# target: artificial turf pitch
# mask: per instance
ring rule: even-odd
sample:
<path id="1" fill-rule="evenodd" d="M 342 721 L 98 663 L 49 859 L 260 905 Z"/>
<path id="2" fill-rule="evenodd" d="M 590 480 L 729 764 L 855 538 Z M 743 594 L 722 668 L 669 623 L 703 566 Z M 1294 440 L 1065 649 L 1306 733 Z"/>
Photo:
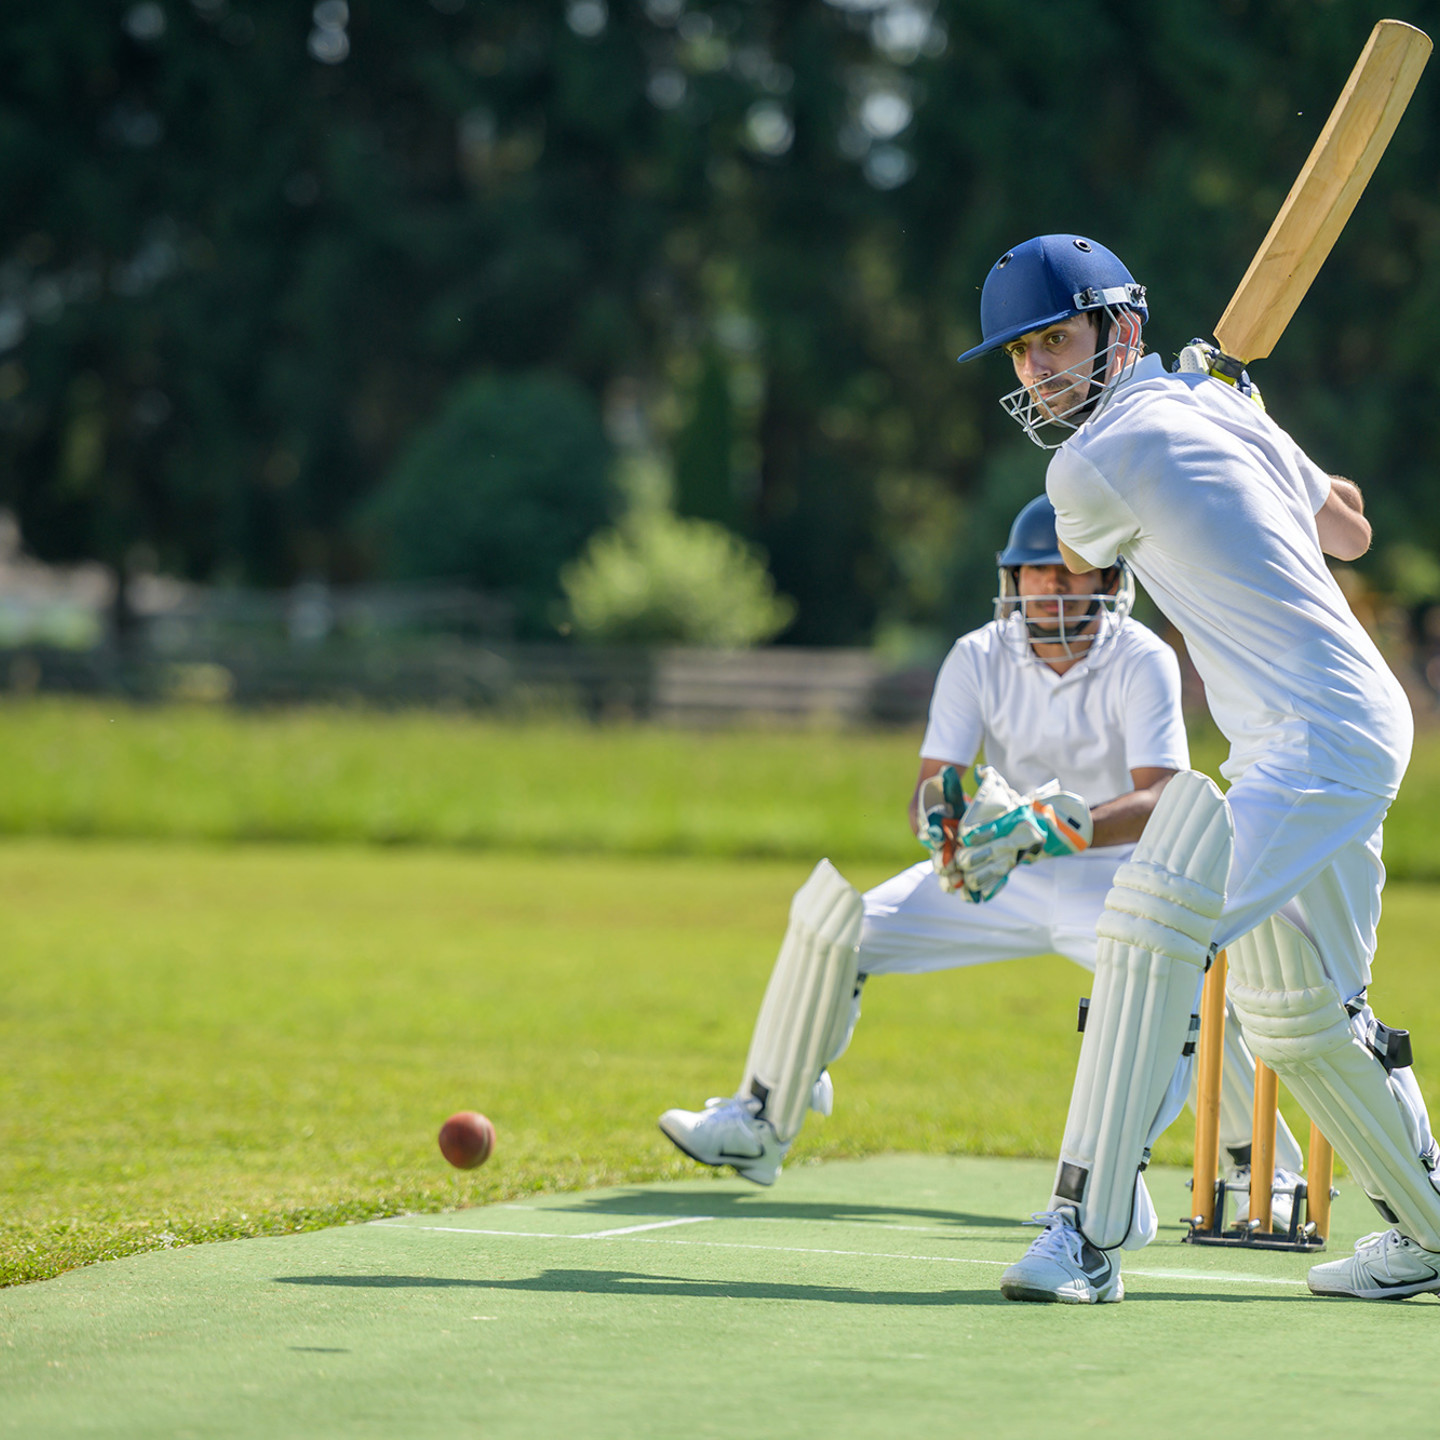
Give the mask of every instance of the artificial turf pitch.
<path id="1" fill-rule="evenodd" d="M 1150 1249 L 1128 1258 L 1126 1302 L 1094 1308 L 1008 1304 L 997 1294 L 999 1272 L 1034 1235 L 1018 1222 L 1049 1190 L 1048 1161 L 891 1156 L 793 1168 L 773 1191 L 711 1179 L 617 1188 L 140 1255 L 0 1292 L 0 1435 L 151 1437 L 625 1437 L 1116 1436 L 1351 1436 L 1368 1432 L 1361 1416 L 1384 1416 L 1385 1433 L 1427 1434 L 1435 1412 L 1435 1297 L 1381 1305 L 1313 1299 L 1303 1285 L 1306 1257 L 1189 1248 L 1172 1223 Z M 1347 1183 L 1336 1206 L 1333 1256 L 1371 1225 L 1367 1205 Z M 1162 1217 L 1189 1208 L 1180 1170 L 1152 1177 Z"/>

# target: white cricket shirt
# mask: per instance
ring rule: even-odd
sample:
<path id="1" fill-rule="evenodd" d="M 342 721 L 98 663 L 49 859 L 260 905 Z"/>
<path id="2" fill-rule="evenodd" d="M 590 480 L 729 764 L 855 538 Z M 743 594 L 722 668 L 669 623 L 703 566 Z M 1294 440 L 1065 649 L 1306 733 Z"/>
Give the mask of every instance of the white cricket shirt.
<path id="1" fill-rule="evenodd" d="M 983 746 L 986 761 L 1023 793 L 1054 779 L 1095 807 L 1134 789 L 1130 770 L 1153 767 L 1181 770 L 1189 766 L 1188 745 L 1181 714 L 1179 665 L 1171 648 L 1132 618 L 1116 634 L 1061 675 L 1032 655 L 1021 655 L 1005 644 L 996 621 L 958 639 L 937 676 L 921 756 L 968 766 Z"/>
<path id="2" fill-rule="evenodd" d="M 1093 566 L 1106 567 L 1122 554 L 1154 601 L 1179 629 L 1206 688 L 1211 713 L 1232 747 L 1222 772 L 1232 781 L 1260 760 L 1379 795 L 1394 796 L 1409 759 L 1414 726 L 1406 697 L 1325 566 L 1314 517 L 1330 493 L 1330 480 L 1265 413 L 1231 387 L 1199 374 L 1171 375 L 1154 355 L 1143 357 L 1108 409 L 1069 439 L 1053 456 L 1046 477 L 1060 538 Z"/>

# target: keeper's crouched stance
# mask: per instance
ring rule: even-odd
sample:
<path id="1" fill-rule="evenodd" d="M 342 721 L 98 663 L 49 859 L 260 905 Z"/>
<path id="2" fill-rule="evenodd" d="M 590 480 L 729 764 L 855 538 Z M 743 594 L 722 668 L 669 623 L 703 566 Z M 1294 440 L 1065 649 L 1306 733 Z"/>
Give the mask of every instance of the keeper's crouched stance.
<path id="1" fill-rule="evenodd" d="M 827 1067 L 844 1051 L 859 1012 L 860 988 L 869 976 L 937 970 L 1056 952 L 1094 970 L 1097 920 L 1167 779 L 1188 765 L 1176 661 L 1168 647 L 1128 616 L 1131 587 L 1122 568 L 1071 577 L 1060 562 L 1052 508 L 1042 496 L 1020 511 L 999 562 L 996 620 L 957 641 L 936 682 L 910 821 L 933 855 L 861 896 L 825 861 L 795 896 L 781 950 L 764 997 L 739 1091 L 695 1111 L 671 1109 L 660 1118 L 661 1129 L 685 1153 L 707 1165 L 729 1165 L 754 1183 L 770 1185 L 811 1107 L 828 1115 L 834 1097 Z M 1220 1136 L 1238 1170 L 1248 1163 L 1254 1063 L 1233 1025 L 1228 1034 Z M 1282 1120 L 1277 1140 L 1277 1205 L 1289 1204 L 1301 1151 Z M 968 801 L 957 777 L 982 746 L 991 765 Z M 1163 1080 L 1183 1105 L 1190 1068 L 1176 1048 Z M 1193 1008 L 1193 983 L 1179 1004 L 1187 1020 Z"/>

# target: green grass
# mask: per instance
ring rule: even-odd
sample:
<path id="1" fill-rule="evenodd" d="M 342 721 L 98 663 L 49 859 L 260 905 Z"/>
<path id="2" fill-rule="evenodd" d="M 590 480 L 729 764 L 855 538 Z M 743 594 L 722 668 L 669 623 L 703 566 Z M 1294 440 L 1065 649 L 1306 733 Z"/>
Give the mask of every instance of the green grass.
<path id="1" fill-rule="evenodd" d="M 321 711 L 263 714 L 32 701 L 0 705 L 7 779 L 0 796 L 0 892 L 7 915 L 5 985 L 0 992 L 0 1283 L 43 1277 L 87 1261 L 178 1242 L 309 1228 L 382 1214 L 688 1172 L 652 1126 L 655 1113 L 734 1086 L 792 891 L 820 854 L 831 854 L 861 886 L 917 857 L 904 818 L 918 735 L 744 731 L 709 734 L 565 724 L 504 725 L 458 716 Z M 839 1071 L 840 1114 L 803 1137 L 798 1155 L 861 1155 L 886 1150 L 1048 1156 L 1062 1123 L 1076 1047 L 1072 1017 L 1085 977 L 1054 959 L 872 985 L 859 1039 Z M 1440 989 L 1427 964 L 1440 898 L 1422 886 L 1391 886 L 1377 999 L 1385 1019 L 1414 1029 L 1425 1079 L 1427 1035 L 1440 1034 Z M 1440 851 L 1427 832 L 1440 786 L 1440 741 L 1426 739 L 1388 829 L 1391 876 L 1440 876 Z M 484 1108 L 502 1130 L 497 1159 L 473 1176 L 449 1173 L 435 1155 L 432 1135 L 446 1112 Z M 1156 1158 L 1183 1162 L 1188 1136 L 1178 1127 Z M 1196 760 L 1213 767 L 1219 748 L 1202 736 Z"/>
<path id="2" fill-rule="evenodd" d="M 6 983 L 0 995 L 0 1283 L 41 1278 L 90 1261 L 194 1240 L 278 1233 L 409 1210 L 443 1208 L 529 1193 L 696 1173 L 654 1130 L 655 1114 L 734 1087 L 791 894 L 809 866 L 790 862 L 290 846 L 210 847 L 23 839 L 0 845 L 0 896 L 6 916 Z M 1055 958 L 874 983 L 853 1049 L 837 1069 L 838 1114 L 803 1134 L 795 1159 L 892 1151 L 1050 1156 L 1061 1130 L 1078 1043 L 1072 1020 L 1084 973 Z M 1389 897 L 1376 1002 L 1383 1017 L 1416 1032 L 1423 1079 L 1440 1080 L 1425 1037 L 1440 1034 L 1440 982 L 1430 961 L 1440 896 L 1421 886 L 1396 886 Z M 467 1176 L 447 1170 L 433 1145 L 439 1121 L 454 1108 L 482 1108 L 496 1121 L 501 1140 L 492 1162 Z M 1158 1161 L 1184 1162 L 1189 1132 L 1182 1123 L 1161 1142 Z M 882 879 L 887 867 L 854 865 L 848 871 L 861 886 Z"/>
<path id="3" fill-rule="evenodd" d="M 908 864 L 920 854 L 905 822 L 920 735 L 751 731 L 700 733 L 635 726 L 595 727 L 576 722 L 499 723 L 462 715 L 302 709 L 249 715 L 219 710 L 42 701 L 0 704 L 0 753 L 7 755 L 7 782 L 0 790 L 0 834 L 246 841 L 261 840 L 436 845 L 549 851 L 864 858 Z"/>
<path id="4" fill-rule="evenodd" d="M 700 1180 L 620 1187 L 243 1243 L 151 1254 L 74 1272 L 50 1284 L 0 1290 L 0 1434 L 8 1440 L 183 1437 L 210 1440 L 537 1440 L 731 1440 L 739 1427 L 757 1440 L 891 1440 L 895 1435 L 1019 1440 L 1100 1433 L 1110 1440 L 1209 1440 L 1220 1416 L 1241 1440 L 1348 1440 L 1370 1432 L 1355 1417 L 1383 1406 L 1386 1434 L 1433 1433 L 1435 1296 L 1384 1306 L 1311 1300 L 1304 1290 L 1305 1256 L 1184 1247 L 1177 1218 L 1187 1207 L 1182 1171 L 1152 1168 L 1149 1181 L 1163 1220 L 1158 1244 L 1123 1257 L 1126 1303 L 1089 1312 L 1004 1302 L 996 1281 L 1035 1236 L 1020 1223 L 1050 1186 L 1050 1161 L 896 1155 L 792 1169 L 774 1190 Z M 1366 1199 L 1346 1186 L 1333 1211 L 1332 1252 L 1343 1254 L 1376 1220 Z M 754 1377 L 742 1405 L 736 1377 Z"/>
<path id="5" fill-rule="evenodd" d="M 867 733 L 748 730 L 701 732 L 549 721 L 501 723 L 461 714 L 320 710 L 238 713 L 230 710 L 45 700 L 0 703 L 0 750 L 7 758 L 6 784 L 0 788 L 0 835 L 431 845 L 494 849 L 812 859 L 820 855 L 899 868 L 920 855 L 904 818 L 917 764 L 919 731 Z M 1386 859 L 1395 878 L 1440 879 L 1440 851 L 1432 819 L 1440 810 L 1440 731 L 1423 735 L 1403 793 L 1388 823 Z M 1195 765 L 1214 774 L 1225 752 L 1215 732 L 1201 728 L 1192 739 Z"/>

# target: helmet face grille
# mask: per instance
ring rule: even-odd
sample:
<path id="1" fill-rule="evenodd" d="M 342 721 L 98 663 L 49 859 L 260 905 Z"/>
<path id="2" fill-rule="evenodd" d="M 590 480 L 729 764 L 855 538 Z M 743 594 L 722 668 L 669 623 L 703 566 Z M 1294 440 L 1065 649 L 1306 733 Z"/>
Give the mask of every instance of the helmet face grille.
<path id="1" fill-rule="evenodd" d="M 1086 423 L 1103 412 L 1132 372 L 1143 351 L 1138 318 L 1129 310 L 1116 310 L 1107 306 L 1100 310 L 1102 333 L 1110 332 L 1116 337 L 1087 360 L 1054 374 L 1044 382 L 1046 392 L 1037 394 L 1024 384 L 1002 396 L 999 403 L 1038 447 L 1048 450 L 1058 448 Z"/>
<path id="2" fill-rule="evenodd" d="M 1015 569 L 1002 566 L 999 573 L 999 593 L 994 598 L 994 618 L 998 622 L 1002 641 L 1015 654 L 1024 658 L 1077 660 L 1096 653 L 1117 636 L 1133 609 L 1136 588 L 1129 568 L 1121 564 L 1119 581 L 1114 592 L 1099 592 L 1079 595 L 1027 594 L 1018 592 Z M 1030 606 L 1059 600 L 1058 614 L 1030 616 Z M 1059 655 L 1041 656 L 1036 650 L 1036 645 L 1059 646 Z"/>

